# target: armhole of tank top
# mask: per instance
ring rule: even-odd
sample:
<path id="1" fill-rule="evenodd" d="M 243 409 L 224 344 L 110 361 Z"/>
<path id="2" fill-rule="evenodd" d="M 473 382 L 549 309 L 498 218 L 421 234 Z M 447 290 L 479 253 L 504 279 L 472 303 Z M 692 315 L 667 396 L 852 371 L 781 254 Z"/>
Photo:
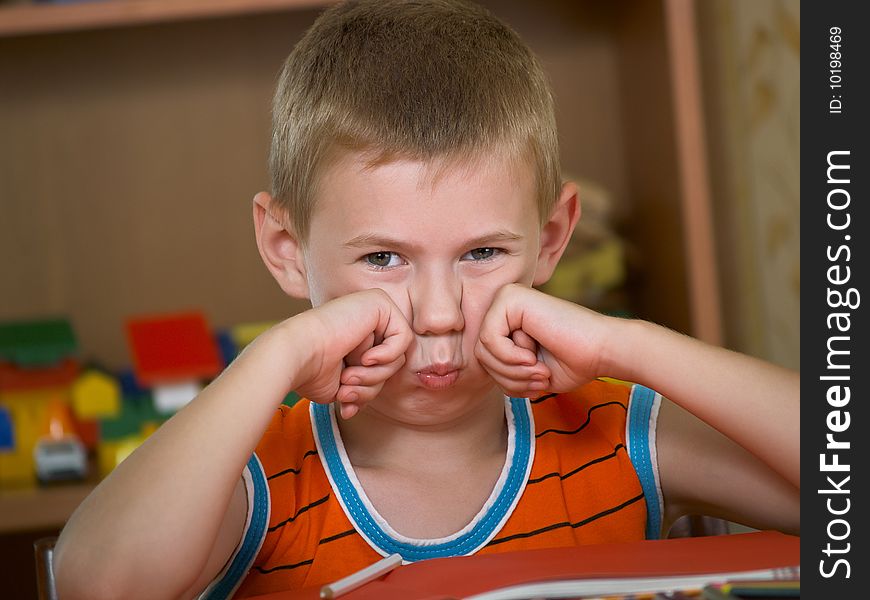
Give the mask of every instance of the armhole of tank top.
<path id="1" fill-rule="evenodd" d="M 270 513 L 270 496 L 266 477 L 262 465 L 254 453 L 246 465 L 242 475 L 247 495 L 247 514 L 243 534 L 239 544 L 224 568 L 200 595 L 198 600 L 222 600 L 231 598 L 241 584 L 253 564 L 266 536 Z"/>
<path id="2" fill-rule="evenodd" d="M 629 399 L 628 416 L 626 423 L 626 443 L 629 456 L 640 481 L 647 508 L 647 519 L 645 533 L 646 539 L 659 539 L 661 535 L 663 512 L 663 501 L 657 461 L 656 442 L 656 427 L 661 398 L 659 394 L 650 389 L 640 385 L 634 385 L 631 390 Z"/>

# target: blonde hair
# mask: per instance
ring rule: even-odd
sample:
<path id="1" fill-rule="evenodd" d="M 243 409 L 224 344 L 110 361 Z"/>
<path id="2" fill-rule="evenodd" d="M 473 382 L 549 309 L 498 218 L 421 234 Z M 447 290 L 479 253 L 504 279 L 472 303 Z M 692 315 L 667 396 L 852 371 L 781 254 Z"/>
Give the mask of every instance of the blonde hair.
<path id="1" fill-rule="evenodd" d="M 344 151 L 368 152 L 373 166 L 399 157 L 427 162 L 437 160 L 460 161 L 497 152 L 534 165 L 538 206 L 542 224 L 549 215 L 561 188 L 553 99 L 545 73 L 536 58 L 515 32 L 480 6 L 458 0 L 379 0 L 343 2 L 324 11 L 287 57 L 274 95 L 270 170 L 277 211 L 290 218 L 295 234 L 306 241 L 320 175 Z"/>

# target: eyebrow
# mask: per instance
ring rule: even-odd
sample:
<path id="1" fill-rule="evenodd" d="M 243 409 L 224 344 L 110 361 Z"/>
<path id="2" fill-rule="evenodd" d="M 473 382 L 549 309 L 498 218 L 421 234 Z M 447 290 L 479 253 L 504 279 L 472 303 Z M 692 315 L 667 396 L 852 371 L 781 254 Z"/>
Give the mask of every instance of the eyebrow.
<path id="1" fill-rule="evenodd" d="M 419 249 L 419 245 L 412 242 L 407 242 L 387 236 L 374 233 L 365 233 L 351 239 L 342 245 L 347 248 L 393 248 L 403 251 Z M 467 247 L 486 247 L 498 243 L 516 242 L 522 240 L 524 236 L 505 230 L 499 230 L 466 241 L 463 245 Z"/>

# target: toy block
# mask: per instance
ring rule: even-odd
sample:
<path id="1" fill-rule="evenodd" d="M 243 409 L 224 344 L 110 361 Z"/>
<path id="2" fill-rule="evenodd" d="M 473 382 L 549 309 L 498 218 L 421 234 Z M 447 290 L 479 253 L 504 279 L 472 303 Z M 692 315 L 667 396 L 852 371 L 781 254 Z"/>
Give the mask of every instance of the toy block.
<path id="1" fill-rule="evenodd" d="M 222 361 L 222 365 L 225 369 L 236 357 L 239 350 L 234 340 L 230 331 L 226 330 L 219 330 L 215 336 L 216 342 Z"/>
<path id="2" fill-rule="evenodd" d="M 126 369 L 118 372 L 118 381 L 121 388 L 122 397 L 127 398 L 147 396 L 149 395 L 147 388 L 143 387 L 137 380 L 134 371 L 130 369 Z"/>
<path id="3" fill-rule="evenodd" d="M 11 452 L 15 447 L 15 436 L 11 413 L 6 407 L 0 406 L 0 453 L 5 452 Z"/>
<path id="4" fill-rule="evenodd" d="M 129 319 L 126 325 L 127 337 L 133 359 L 136 378 L 142 385 L 151 386 L 158 384 L 212 378 L 220 372 L 221 362 L 216 344 L 203 315 L 199 311 Z"/>
<path id="5" fill-rule="evenodd" d="M 79 373 L 79 364 L 74 358 L 67 358 L 54 365 L 48 366 L 23 367 L 11 362 L 0 362 L 0 391 L 7 390 L 35 390 L 49 388 L 65 387 L 71 385 Z"/>
<path id="6" fill-rule="evenodd" d="M 96 449 L 100 439 L 101 433 L 100 424 L 99 420 L 93 419 L 82 420 L 76 418 L 75 425 L 76 434 L 88 451 L 92 451 Z"/>
<path id="7" fill-rule="evenodd" d="M 116 379 L 100 371 L 90 369 L 78 377 L 73 384 L 71 390 L 72 405 L 77 418 L 87 420 L 87 419 L 106 418 L 117 416 L 120 411 L 120 386 Z"/>
<path id="8" fill-rule="evenodd" d="M 110 474 L 113 469 L 117 466 L 117 460 L 118 449 L 121 444 L 121 439 L 111 440 L 101 439 L 97 446 L 96 457 L 96 464 L 98 473 L 100 478 L 104 478 Z"/>
<path id="9" fill-rule="evenodd" d="M 100 477 L 106 477 L 119 464 L 141 445 L 145 438 L 140 435 L 129 435 L 115 440 L 102 440 L 98 446 L 97 453 L 97 465 Z"/>
<path id="10" fill-rule="evenodd" d="M 137 434 L 146 423 L 152 422 L 161 423 L 166 417 L 158 414 L 153 404 L 150 394 L 145 394 L 137 396 L 122 396 L 119 413 L 113 417 L 100 420 L 100 441 L 113 441 Z"/>
<path id="11" fill-rule="evenodd" d="M 31 320 L 0 323 L 0 359 L 23 367 L 49 366 L 73 355 L 77 348 L 76 339 L 69 321 L 62 318 Z"/>
<path id="12" fill-rule="evenodd" d="M 64 389 L 50 389 L 48 390 L 21 390 L 15 391 L 5 390 L 0 393 L 0 405 L 10 414 L 15 442 L 14 448 L 0 453 L 0 488 L 9 488 L 31 486 L 36 483 L 34 451 L 38 436 L 45 423 L 47 405 L 50 400 L 66 393 Z"/>
<path id="13" fill-rule="evenodd" d="M 232 338 L 235 343 L 236 347 L 240 350 L 245 347 L 261 334 L 276 324 L 277 320 L 272 322 L 263 322 L 239 324 L 231 328 L 230 333 Z"/>
<path id="14" fill-rule="evenodd" d="M 180 383 L 155 385 L 153 389 L 153 400 L 154 406 L 159 414 L 168 415 L 178 411 L 196 397 L 198 393 L 202 390 L 202 386 L 196 381 L 179 382 Z"/>

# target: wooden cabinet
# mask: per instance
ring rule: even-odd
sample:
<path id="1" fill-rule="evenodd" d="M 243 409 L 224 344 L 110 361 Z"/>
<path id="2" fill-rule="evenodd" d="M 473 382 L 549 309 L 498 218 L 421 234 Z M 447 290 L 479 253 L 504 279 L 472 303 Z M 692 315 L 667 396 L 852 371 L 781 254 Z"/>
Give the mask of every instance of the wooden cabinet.
<path id="1" fill-rule="evenodd" d="M 71 318 L 85 357 L 115 368 L 130 363 L 122 331 L 126 316 L 201 307 L 215 326 L 278 319 L 305 308 L 305 303 L 286 299 L 260 262 L 251 227 L 251 197 L 266 187 L 271 93 L 282 61 L 327 1 L 321 0 L 112 0 L 52 6 L 0 5 L 0 262 L 0 319 L 64 314 Z M 484 3 L 511 24 L 540 56 L 551 77 L 556 95 L 564 171 L 606 185 L 625 216 L 624 232 L 640 258 L 643 274 L 630 289 L 634 314 L 717 343 L 719 332 L 715 271 L 710 242 L 699 80 L 693 63 L 694 25 L 692 0 L 556 1 L 488 0 Z"/>

